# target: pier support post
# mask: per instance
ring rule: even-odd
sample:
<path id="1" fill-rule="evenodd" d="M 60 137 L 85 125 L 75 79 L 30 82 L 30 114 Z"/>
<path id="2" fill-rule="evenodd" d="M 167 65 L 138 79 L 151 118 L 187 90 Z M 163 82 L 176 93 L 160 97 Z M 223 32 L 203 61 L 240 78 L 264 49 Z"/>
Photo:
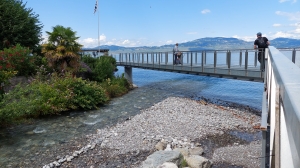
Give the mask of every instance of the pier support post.
<path id="1" fill-rule="evenodd" d="M 125 72 L 124 76 L 129 82 L 129 83 L 133 84 L 132 75 L 132 67 L 130 66 L 125 66 L 124 68 L 124 72 Z"/>

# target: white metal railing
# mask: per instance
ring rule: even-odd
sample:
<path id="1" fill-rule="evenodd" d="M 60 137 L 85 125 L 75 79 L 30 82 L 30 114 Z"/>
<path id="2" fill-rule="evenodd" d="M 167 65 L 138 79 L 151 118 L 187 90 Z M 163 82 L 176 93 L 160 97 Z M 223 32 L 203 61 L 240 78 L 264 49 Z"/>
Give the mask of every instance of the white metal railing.
<path id="1" fill-rule="evenodd" d="M 300 167 L 300 68 L 284 55 L 277 49 L 271 46 L 270 45 L 268 54 L 266 54 L 266 67 L 264 84 L 265 82 L 265 91 L 263 95 L 263 102 L 261 127 L 263 131 L 263 147 L 261 167 L 298 168 Z"/>
<path id="2" fill-rule="evenodd" d="M 231 50 L 212 50 L 190 51 L 181 51 L 182 55 L 181 59 L 182 65 L 174 65 L 174 56 L 173 52 L 147 52 L 125 53 L 120 53 L 114 56 L 117 62 L 118 66 L 132 67 L 139 68 L 143 68 L 176 72 L 188 73 L 200 75 L 219 77 L 254 81 L 263 82 L 264 77 L 262 71 L 261 72 L 262 67 L 258 59 L 258 49 L 233 49 Z"/>

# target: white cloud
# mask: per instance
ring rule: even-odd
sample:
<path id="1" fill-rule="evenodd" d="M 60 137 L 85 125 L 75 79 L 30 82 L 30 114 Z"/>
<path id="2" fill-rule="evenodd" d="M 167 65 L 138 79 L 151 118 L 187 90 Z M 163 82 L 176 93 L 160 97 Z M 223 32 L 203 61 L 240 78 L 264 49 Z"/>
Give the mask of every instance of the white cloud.
<path id="1" fill-rule="evenodd" d="M 278 11 L 274 12 L 278 15 L 287 17 L 290 19 L 288 20 L 295 21 L 300 21 L 300 12 L 291 13 L 287 12 Z"/>
<path id="2" fill-rule="evenodd" d="M 253 41 L 257 38 L 256 37 L 255 35 L 251 36 L 245 36 L 241 37 L 237 35 L 234 35 L 233 38 L 241 39 L 242 40 L 250 42 L 248 41 Z"/>
<path id="3" fill-rule="evenodd" d="M 300 34 L 300 27 L 299 27 L 295 29 L 295 33 Z"/>
<path id="4" fill-rule="evenodd" d="M 279 3 L 283 3 L 288 1 L 290 0 L 279 0 Z"/>
<path id="5" fill-rule="evenodd" d="M 300 26 L 300 22 L 298 23 L 290 24 L 290 26 L 295 26 L 296 27 Z"/>
<path id="6" fill-rule="evenodd" d="M 201 11 L 202 14 L 206 14 L 212 12 L 208 9 L 205 9 Z"/>
<path id="7" fill-rule="evenodd" d="M 168 44 L 172 44 L 174 42 L 171 40 L 169 40 L 165 43 Z"/>
<path id="8" fill-rule="evenodd" d="M 290 25 L 296 27 L 294 31 L 292 32 L 298 35 L 299 38 L 300 34 L 300 23 L 297 23 Z"/>
<path id="9" fill-rule="evenodd" d="M 102 34 L 101 36 L 100 34 L 100 41 L 106 41 L 106 36 Z"/>
<path id="10" fill-rule="evenodd" d="M 83 45 L 85 46 L 83 47 L 96 47 L 98 44 L 98 39 L 89 38 L 85 38 L 87 39 L 79 40 L 78 42 Z"/>
<path id="11" fill-rule="evenodd" d="M 188 32 L 185 34 L 192 35 L 197 34 L 199 32 Z"/>
<path id="12" fill-rule="evenodd" d="M 287 2 L 291 0 L 279 0 L 279 3 L 282 3 Z M 293 4 L 294 3 L 298 2 L 296 1 L 298 0 L 293 0 L 292 1 Z"/>
<path id="13" fill-rule="evenodd" d="M 282 37 L 285 38 L 293 38 L 294 37 L 293 34 L 286 32 L 278 31 L 280 32 L 277 32 L 270 37 L 275 38 Z"/>
<path id="14" fill-rule="evenodd" d="M 273 27 L 279 27 L 283 25 L 280 24 L 273 24 Z"/>
<path id="15" fill-rule="evenodd" d="M 125 40 L 121 43 L 125 45 L 130 44 L 130 41 L 129 40 Z"/>

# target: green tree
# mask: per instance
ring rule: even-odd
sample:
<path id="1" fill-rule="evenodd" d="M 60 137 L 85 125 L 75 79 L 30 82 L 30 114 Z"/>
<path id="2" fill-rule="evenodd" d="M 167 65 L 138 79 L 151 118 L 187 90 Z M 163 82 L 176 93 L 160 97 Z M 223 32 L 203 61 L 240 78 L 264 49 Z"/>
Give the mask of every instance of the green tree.
<path id="1" fill-rule="evenodd" d="M 38 15 L 34 13 L 32 8 L 26 8 L 26 3 L 23 3 L 22 0 L 0 0 L 0 50 L 14 46 L 18 44 L 25 47 L 29 47 L 30 49 L 35 51 L 38 47 L 41 40 L 41 32 L 43 25 L 39 22 Z"/>
<path id="2" fill-rule="evenodd" d="M 80 58 L 79 54 L 78 54 L 81 49 L 82 45 L 76 42 L 76 40 L 80 38 L 76 36 L 76 32 L 72 31 L 73 30 L 69 27 L 65 28 L 65 27 L 58 25 L 54 27 L 52 32 L 45 32 L 49 35 L 48 40 L 48 42 L 42 45 L 42 53 L 44 53 L 48 60 L 49 66 L 55 68 L 58 72 L 69 71 L 73 72 L 77 72 L 80 66 Z"/>

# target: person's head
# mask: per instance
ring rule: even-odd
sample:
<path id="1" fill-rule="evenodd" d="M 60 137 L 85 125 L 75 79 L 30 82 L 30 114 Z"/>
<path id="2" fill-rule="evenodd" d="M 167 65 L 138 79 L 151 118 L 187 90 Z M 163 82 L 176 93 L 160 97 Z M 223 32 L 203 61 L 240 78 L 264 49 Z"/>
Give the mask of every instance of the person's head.
<path id="1" fill-rule="evenodd" d="M 178 46 L 178 43 L 174 44 L 177 46 Z"/>
<path id="2" fill-rule="evenodd" d="M 262 35 L 261 31 L 260 33 L 259 31 L 257 34 L 257 37 L 261 37 Z"/>

